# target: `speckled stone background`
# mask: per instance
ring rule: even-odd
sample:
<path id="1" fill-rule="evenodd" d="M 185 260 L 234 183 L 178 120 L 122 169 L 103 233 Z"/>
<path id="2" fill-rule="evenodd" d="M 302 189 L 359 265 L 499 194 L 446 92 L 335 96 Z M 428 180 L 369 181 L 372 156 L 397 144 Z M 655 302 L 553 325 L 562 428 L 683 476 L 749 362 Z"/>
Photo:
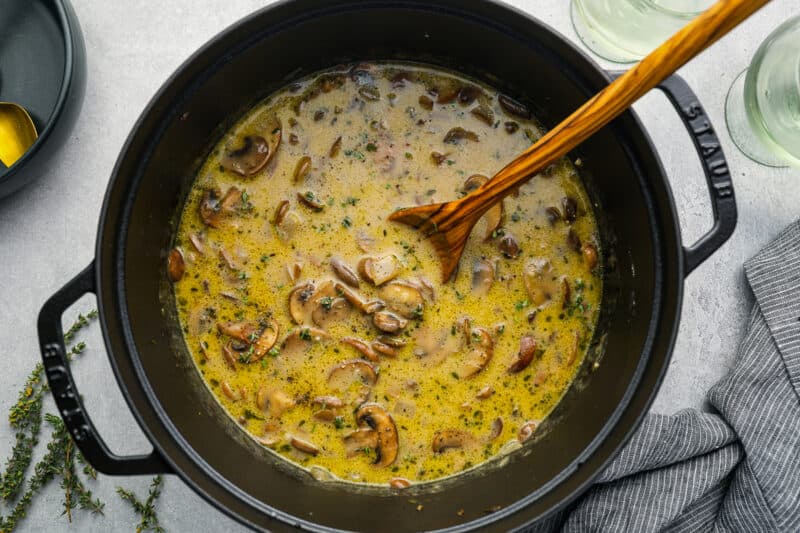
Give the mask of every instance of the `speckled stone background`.
<path id="1" fill-rule="evenodd" d="M 105 0 L 72 0 L 82 25 L 88 56 L 88 84 L 83 111 L 69 142 L 47 174 L 34 185 L 0 202 L 0 329 L 2 364 L 0 375 L 0 412 L 6 413 L 31 368 L 39 358 L 35 328 L 37 312 L 45 299 L 92 260 L 97 220 L 109 174 L 127 134 L 148 100 L 174 69 L 208 39 L 239 18 L 269 3 L 262 0 L 189 0 L 109 2 Z M 705 391 L 730 368 L 752 300 L 742 274 L 742 263 L 800 214 L 800 170 L 764 168 L 749 161 L 731 144 L 724 125 L 724 101 L 728 88 L 767 34 L 789 16 L 800 13 L 800 0 L 774 0 L 746 23 L 680 71 L 701 99 L 721 137 L 735 183 L 739 212 L 739 225 L 732 239 L 687 280 L 681 325 L 672 362 L 652 411 L 668 414 L 685 407 L 703 408 Z M 691 243 L 712 225 L 707 189 L 687 134 L 663 96 L 653 92 L 636 105 L 668 172 L 678 208 L 684 242 Z M 90 349 L 73 367 L 79 387 L 94 422 L 110 447 L 118 453 L 146 452 L 150 447 L 124 403 L 106 357 L 98 328 L 93 328 L 86 339 Z M 133 531 L 136 520 L 130 510 L 113 492 L 118 485 L 145 493 L 150 478 L 114 478 L 102 476 L 92 487 L 107 504 L 104 518 L 78 513 L 71 526 L 61 515 L 61 495 L 57 486 L 51 485 L 35 503 L 19 531 Z M 168 531 L 239 531 L 244 529 L 203 501 L 174 476 L 167 476 L 158 512 Z M 568 0 L 517 0 L 510 3 L 538 17 L 577 43 L 570 21 Z M 7 457 L 13 437 L 5 420 L 0 420 L 0 457 Z M 66 314 L 65 323 L 96 304 L 87 296 Z"/>

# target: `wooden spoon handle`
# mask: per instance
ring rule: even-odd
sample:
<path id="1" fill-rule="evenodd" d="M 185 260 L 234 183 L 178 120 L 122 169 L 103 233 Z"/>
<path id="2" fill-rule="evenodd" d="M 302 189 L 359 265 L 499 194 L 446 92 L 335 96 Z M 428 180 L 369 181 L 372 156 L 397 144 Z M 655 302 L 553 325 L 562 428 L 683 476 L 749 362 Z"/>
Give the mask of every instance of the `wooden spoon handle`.
<path id="1" fill-rule="evenodd" d="M 720 0 L 657 48 L 630 70 L 613 82 L 587 102 L 505 167 L 489 181 L 460 202 L 459 216 L 482 213 L 530 177 L 562 157 L 628 108 L 638 99 L 769 1 L 765 0 Z"/>

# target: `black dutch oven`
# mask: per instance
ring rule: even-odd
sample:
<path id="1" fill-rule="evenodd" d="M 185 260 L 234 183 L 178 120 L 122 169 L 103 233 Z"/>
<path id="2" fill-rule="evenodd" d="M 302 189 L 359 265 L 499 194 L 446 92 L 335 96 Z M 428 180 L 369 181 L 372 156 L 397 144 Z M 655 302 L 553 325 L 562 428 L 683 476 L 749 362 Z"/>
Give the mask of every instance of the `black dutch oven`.
<path id="1" fill-rule="evenodd" d="M 523 527 L 566 507 L 587 487 L 636 428 L 655 395 L 668 364 L 678 326 L 684 278 L 730 236 L 736 223 L 735 201 L 726 163 L 713 129 L 697 99 L 682 80 L 674 76 L 661 86 L 688 128 L 704 166 L 714 213 L 714 226 L 695 246 L 683 247 L 673 200 L 664 170 L 644 128 L 631 110 L 585 142 L 571 157 L 583 159 L 582 176 L 599 215 L 606 263 L 604 309 L 589 360 L 537 439 L 509 457 L 443 483 L 422 485 L 402 493 L 314 481 L 255 443 L 222 410 L 203 385 L 178 332 L 165 266 L 178 214 L 196 170 L 222 132 L 253 103 L 288 82 L 310 72 L 353 60 L 396 59 L 423 61 L 461 71 L 530 103 L 543 123 L 553 125 L 610 82 L 610 76 L 552 29 L 516 10 L 491 1 L 433 0 L 291 0 L 276 4 L 247 17 L 215 38 L 180 67 L 148 105 L 126 142 L 110 180 L 100 220 L 94 262 L 45 303 L 37 323 L 46 373 L 61 414 L 85 457 L 101 472 L 117 475 L 175 473 L 211 503 L 253 528 L 279 530 L 293 526 L 314 530 L 511 530 Z M 155 449 L 149 456 L 119 457 L 110 452 L 92 425 L 74 383 L 65 356 L 60 314 L 86 291 L 96 293 L 103 333 L 115 375 L 130 407 Z"/>

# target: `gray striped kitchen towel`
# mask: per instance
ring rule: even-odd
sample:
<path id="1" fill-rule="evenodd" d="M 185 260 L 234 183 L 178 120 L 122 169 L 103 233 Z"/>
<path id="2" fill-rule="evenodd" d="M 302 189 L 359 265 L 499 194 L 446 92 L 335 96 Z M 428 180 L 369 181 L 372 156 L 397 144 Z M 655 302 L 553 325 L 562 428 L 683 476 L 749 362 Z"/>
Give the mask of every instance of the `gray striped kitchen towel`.
<path id="1" fill-rule="evenodd" d="M 800 532 L 800 220 L 782 232 L 773 242 L 745 264 L 744 270 L 756 301 L 732 371 L 709 391 L 708 398 L 716 413 L 684 410 L 672 416 L 649 415 L 635 435 L 582 499 L 534 531 L 689 532 Z"/>

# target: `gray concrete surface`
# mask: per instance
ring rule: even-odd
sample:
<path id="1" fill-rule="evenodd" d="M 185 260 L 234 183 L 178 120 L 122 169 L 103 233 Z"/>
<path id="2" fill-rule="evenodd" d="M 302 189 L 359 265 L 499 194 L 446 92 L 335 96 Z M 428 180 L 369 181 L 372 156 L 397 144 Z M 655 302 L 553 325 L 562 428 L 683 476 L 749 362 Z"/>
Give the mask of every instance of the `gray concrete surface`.
<path id="1" fill-rule="evenodd" d="M 110 2 L 103 0 L 73 0 L 86 39 L 89 77 L 84 109 L 67 147 L 37 184 L 0 203 L 0 335 L 3 366 L 0 374 L 0 412 L 6 413 L 31 367 L 39 359 L 35 330 L 36 316 L 43 301 L 91 260 L 98 216 L 108 176 L 126 136 L 143 107 L 167 76 L 199 46 L 227 25 L 269 2 L 262 0 L 187 0 Z M 752 163 L 735 149 L 725 131 L 723 106 L 727 89 L 768 33 L 791 14 L 800 13 L 800 0 L 775 0 L 749 21 L 681 71 L 706 107 L 722 139 L 734 177 L 739 209 L 739 226 L 733 238 L 687 280 L 682 322 L 672 363 L 652 411 L 668 414 L 684 407 L 703 407 L 705 390 L 730 368 L 751 302 L 742 274 L 742 263 L 800 213 L 800 170 L 772 170 Z M 706 188 L 687 135 L 663 96 L 653 93 L 635 106 L 650 132 L 669 175 L 679 212 L 684 242 L 690 243 L 710 227 L 711 215 Z M 78 383 L 92 417 L 106 441 L 118 453 L 144 452 L 150 448 L 127 408 L 110 369 L 98 331 L 95 327 L 88 336 L 89 351 L 74 367 Z M 106 503 L 105 518 L 78 514 L 70 527 L 62 515 L 59 487 L 51 485 L 33 506 L 20 531 L 132 531 L 136 522 L 132 513 L 112 492 L 119 485 L 145 493 L 149 478 L 101 478 L 92 486 Z M 164 526 L 171 531 L 238 531 L 243 529 L 199 498 L 176 477 L 168 476 L 158 510 Z M 570 24 L 567 0 L 517 0 L 512 3 L 544 20 L 570 39 L 578 41 Z M 0 457 L 6 457 L 12 443 L 11 431 L 3 419 L 0 423 Z M 67 313 L 66 321 L 95 305 L 88 296 Z"/>

